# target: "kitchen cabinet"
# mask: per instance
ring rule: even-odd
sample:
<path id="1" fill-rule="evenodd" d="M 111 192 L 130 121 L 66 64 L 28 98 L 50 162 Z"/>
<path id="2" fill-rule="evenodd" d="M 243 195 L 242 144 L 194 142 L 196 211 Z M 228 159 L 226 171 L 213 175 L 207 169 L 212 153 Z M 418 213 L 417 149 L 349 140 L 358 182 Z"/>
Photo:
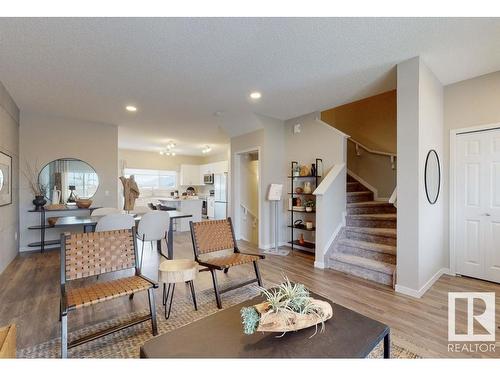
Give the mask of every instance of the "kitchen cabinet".
<path id="1" fill-rule="evenodd" d="M 182 164 L 180 167 L 180 181 L 179 185 L 183 186 L 192 185 L 203 185 L 203 179 L 201 174 L 200 176 L 200 165 L 194 165 Z"/>
<path id="2" fill-rule="evenodd" d="M 228 171 L 228 161 L 219 161 L 221 162 L 216 162 L 202 165 L 198 166 L 200 167 L 200 181 L 204 182 L 203 181 L 203 176 L 207 174 L 218 174 L 227 173 Z"/>

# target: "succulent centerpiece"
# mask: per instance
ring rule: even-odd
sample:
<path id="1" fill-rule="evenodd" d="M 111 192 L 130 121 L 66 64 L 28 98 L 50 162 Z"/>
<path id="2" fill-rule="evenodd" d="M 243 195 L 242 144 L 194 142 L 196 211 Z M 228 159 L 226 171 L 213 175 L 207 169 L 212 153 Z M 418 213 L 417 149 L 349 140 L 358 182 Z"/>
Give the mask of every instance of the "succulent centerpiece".
<path id="1" fill-rule="evenodd" d="M 316 330 L 311 337 L 317 333 L 318 329 L 318 325 L 322 325 L 320 331 L 324 332 L 324 322 L 333 316 L 332 306 L 328 302 L 312 298 L 309 292 L 303 284 L 293 283 L 286 276 L 284 282 L 277 286 L 268 290 L 263 288 L 259 288 L 266 300 L 259 304 L 241 309 L 241 313 L 244 332 L 249 335 L 258 331 L 263 332 L 280 332 L 284 333 L 315 326 Z"/>

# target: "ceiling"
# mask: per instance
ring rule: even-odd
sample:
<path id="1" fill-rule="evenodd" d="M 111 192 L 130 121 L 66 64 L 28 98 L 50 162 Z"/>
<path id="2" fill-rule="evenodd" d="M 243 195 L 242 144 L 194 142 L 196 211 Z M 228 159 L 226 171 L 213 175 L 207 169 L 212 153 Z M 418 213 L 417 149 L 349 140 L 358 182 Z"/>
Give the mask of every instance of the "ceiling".
<path id="1" fill-rule="evenodd" d="M 396 84 L 395 64 L 419 54 L 444 85 L 500 69 L 500 19 L 378 18 L 311 19 L 297 18 L 196 18 L 172 19 L 138 18 L 54 19 L 0 19 L 0 78 L 22 111 L 36 112 L 96 122 L 119 125 L 119 144 L 121 148 L 159 150 L 170 140 L 175 141 L 178 154 L 200 155 L 204 145 L 209 144 L 215 152 L 222 151 L 230 136 L 248 131 L 255 113 L 283 120 L 346 103 L 395 88 Z M 262 99 L 253 103 L 247 95 L 254 90 L 262 91 Z M 138 107 L 137 113 L 125 112 L 124 107 L 132 103 Z"/>

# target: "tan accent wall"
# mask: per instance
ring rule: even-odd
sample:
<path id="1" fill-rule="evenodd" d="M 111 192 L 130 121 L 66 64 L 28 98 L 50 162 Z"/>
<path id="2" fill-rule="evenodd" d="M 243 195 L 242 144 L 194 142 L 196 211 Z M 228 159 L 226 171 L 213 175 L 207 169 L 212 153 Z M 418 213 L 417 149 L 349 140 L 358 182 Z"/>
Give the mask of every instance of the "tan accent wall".
<path id="1" fill-rule="evenodd" d="M 349 135 L 351 139 L 359 142 L 372 150 L 385 152 L 396 153 L 397 147 L 397 102 L 396 89 L 384 93 L 321 112 L 322 121 Z M 363 149 L 359 149 L 360 157 L 356 154 L 353 142 L 347 142 L 347 169 L 354 173 L 376 190 L 376 198 L 383 199 L 388 199 L 396 186 L 396 170 L 391 168 L 390 157 L 369 153 Z"/>
<path id="2" fill-rule="evenodd" d="M 387 152 L 396 153 L 397 145 L 397 103 L 396 90 L 387 92 L 364 99 L 321 112 L 321 120 L 349 135 L 353 139 L 363 144 L 372 149 Z"/>

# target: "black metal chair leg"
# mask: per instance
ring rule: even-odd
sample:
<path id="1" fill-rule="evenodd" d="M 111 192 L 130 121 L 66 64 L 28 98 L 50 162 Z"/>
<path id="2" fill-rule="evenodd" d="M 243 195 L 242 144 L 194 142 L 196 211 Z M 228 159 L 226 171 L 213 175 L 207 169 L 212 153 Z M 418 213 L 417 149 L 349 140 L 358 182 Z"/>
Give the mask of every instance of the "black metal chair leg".
<path id="1" fill-rule="evenodd" d="M 194 283 L 192 279 L 190 282 L 189 280 L 190 290 L 191 288 L 191 293 L 195 310 L 197 311 L 198 310 L 197 307 L 196 295 L 195 294 Z"/>
<path id="2" fill-rule="evenodd" d="M 217 306 L 220 309 L 222 309 L 221 297 L 220 294 L 217 279 L 216 274 L 214 269 L 210 269 L 210 273 L 211 271 L 214 286 L 214 290 L 216 298 Z"/>
<path id="3" fill-rule="evenodd" d="M 225 274 L 227 274 L 229 270 L 229 268 L 225 268 L 224 271 Z"/>
<path id="4" fill-rule="evenodd" d="M 157 324 L 156 311 L 154 288 L 150 288 L 149 290 L 148 288 L 148 294 L 149 304 L 151 317 L 152 331 L 154 337 L 158 334 Z"/>
<path id="5" fill-rule="evenodd" d="M 258 285 L 262 287 L 263 285 L 260 273 L 258 266 L 257 261 L 254 261 L 253 263 L 256 275 L 258 281 Z"/>
<path id="6" fill-rule="evenodd" d="M 164 286 L 164 294 L 163 303 L 165 307 L 164 314 L 165 312 L 165 319 L 169 319 L 172 307 L 173 300 L 175 289 L 175 283 L 171 284 L 168 284 L 168 289 L 166 293 L 165 292 L 165 283 Z M 169 299 L 170 297 L 170 302 L 168 301 Z"/>

